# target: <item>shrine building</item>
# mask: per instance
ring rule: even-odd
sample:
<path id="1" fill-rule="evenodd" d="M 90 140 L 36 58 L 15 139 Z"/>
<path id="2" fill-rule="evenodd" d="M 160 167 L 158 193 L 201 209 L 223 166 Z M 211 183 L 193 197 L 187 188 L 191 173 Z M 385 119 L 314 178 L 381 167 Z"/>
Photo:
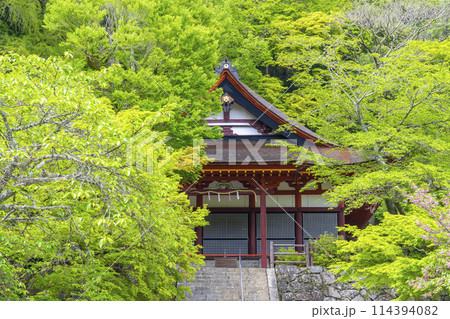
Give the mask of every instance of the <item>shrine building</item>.
<path id="1" fill-rule="evenodd" d="M 201 253 L 207 258 L 236 255 L 240 252 L 244 258 L 259 259 L 261 267 L 266 268 L 268 261 L 268 241 L 286 244 L 302 244 L 307 241 L 316 239 L 325 232 L 338 235 L 337 227 L 349 224 L 364 227 L 371 215 L 370 209 L 364 206 L 345 215 L 343 203 L 330 203 L 321 195 L 332 186 L 328 183 L 319 184 L 317 188 L 300 192 L 301 188 L 315 178 L 305 170 L 315 163 L 306 160 L 300 165 L 293 165 L 298 159 L 295 154 L 290 155 L 286 146 L 273 146 L 280 140 L 303 147 L 320 155 L 340 160 L 342 165 L 353 164 L 362 161 L 357 155 L 347 150 L 334 150 L 335 145 L 324 142 L 318 142 L 319 136 L 307 128 L 289 119 L 287 115 L 269 103 L 240 81 L 236 68 L 226 59 L 216 70 L 219 78 L 212 90 L 222 88 L 222 113 L 205 119 L 209 126 L 219 126 L 224 134 L 221 140 L 206 140 L 206 155 L 213 161 L 203 167 L 203 176 L 193 185 L 185 190 L 193 206 L 200 207 L 206 204 L 211 213 L 207 216 L 208 226 L 196 228 L 197 244 L 203 247 Z M 278 130 L 283 125 L 290 125 L 290 130 Z"/>

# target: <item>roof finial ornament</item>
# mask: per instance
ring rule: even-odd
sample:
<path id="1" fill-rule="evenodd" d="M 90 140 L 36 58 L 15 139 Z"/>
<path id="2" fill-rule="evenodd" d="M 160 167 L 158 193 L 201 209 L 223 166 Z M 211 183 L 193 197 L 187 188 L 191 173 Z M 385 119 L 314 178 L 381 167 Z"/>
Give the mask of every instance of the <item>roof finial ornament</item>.
<path id="1" fill-rule="evenodd" d="M 228 62 L 227 56 L 225 56 L 225 60 L 221 62 L 221 63 L 220 67 L 217 67 L 215 68 L 216 74 L 221 74 L 225 69 L 229 70 L 234 77 L 239 80 L 240 78 L 237 72 L 237 68 L 235 66 L 233 67 L 231 62 L 229 60 Z"/>

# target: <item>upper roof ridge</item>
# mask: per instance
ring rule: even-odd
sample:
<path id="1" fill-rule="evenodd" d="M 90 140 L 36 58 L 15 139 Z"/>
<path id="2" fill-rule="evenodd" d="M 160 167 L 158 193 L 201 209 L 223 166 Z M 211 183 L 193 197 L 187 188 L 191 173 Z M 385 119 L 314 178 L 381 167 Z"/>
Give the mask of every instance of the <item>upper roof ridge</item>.
<path id="1" fill-rule="evenodd" d="M 216 74 L 220 74 L 225 70 L 229 70 L 234 77 L 239 80 L 240 78 L 240 76 L 238 75 L 236 66 L 232 66 L 232 62 L 227 60 L 227 57 L 225 57 L 225 60 L 221 62 L 220 66 L 215 68 Z"/>

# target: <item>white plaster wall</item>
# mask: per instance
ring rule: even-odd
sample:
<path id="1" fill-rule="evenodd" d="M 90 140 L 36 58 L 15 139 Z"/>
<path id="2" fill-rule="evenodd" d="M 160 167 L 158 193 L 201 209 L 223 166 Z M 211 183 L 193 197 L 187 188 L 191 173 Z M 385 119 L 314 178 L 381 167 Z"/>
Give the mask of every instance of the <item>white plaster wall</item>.
<path id="1" fill-rule="evenodd" d="M 281 182 L 278 188 L 276 189 L 281 190 L 295 190 L 295 188 L 294 187 L 290 187 L 288 183 L 286 182 Z"/>
<path id="2" fill-rule="evenodd" d="M 188 197 L 190 201 L 190 205 L 194 207 L 196 207 L 196 196 L 188 196 Z"/>
<path id="3" fill-rule="evenodd" d="M 274 208 L 273 207 L 279 208 L 280 206 L 284 208 L 293 207 L 295 207 L 295 195 L 266 195 L 266 207 Z M 260 199 L 259 195 L 256 196 L 255 205 L 256 207 L 260 207 Z"/>
<path id="4" fill-rule="evenodd" d="M 208 195 L 203 195 L 203 203 L 211 208 L 244 207 L 249 207 L 249 195 L 240 195 L 238 200 L 235 193 L 228 195 L 221 194 L 219 202 L 218 195 L 211 192 L 210 195 L 210 199 L 208 199 Z M 266 195 L 266 207 L 274 208 L 285 207 L 295 207 L 295 195 Z M 189 196 L 190 201 L 192 206 L 196 206 L 196 200 L 195 196 Z M 255 199 L 255 207 L 260 207 L 260 199 L 258 194 Z"/>
<path id="5" fill-rule="evenodd" d="M 231 128 L 234 134 L 246 136 L 244 135 L 261 135 L 255 128 L 251 127 L 239 127 L 233 126 Z"/>
<path id="6" fill-rule="evenodd" d="M 230 119 L 256 119 L 256 117 L 254 116 L 237 103 L 234 103 L 230 112 Z"/>
<path id="7" fill-rule="evenodd" d="M 239 188 L 243 188 L 243 184 L 238 181 L 231 181 L 231 185 L 234 187 Z M 216 187 L 216 185 L 220 182 L 218 181 L 214 181 L 210 183 L 207 187 L 208 188 L 212 188 Z"/>
<path id="8" fill-rule="evenodd" d="M 220 202 L 218 194 L 211 193 L 210 194 L 210 199 L 208 199 L 208 195 L 203 195 L 203 203 L 208 205 L 206 207 L 213 208 L 217 208 L 224 207 L 222 208 L 233 207 L 249 207 L 249 196 L 240 194 L 238 200 L 236 193 L 230 195 L 226 194 L 220 194 Z"/>
<path id="9" fill-rule="evenodd" d="M 248 123 L 233 122 L 229 122 L 221 121 L 223 122 L 213 123 L 208 123 L 209 126 L 231 126 L 246 127 L 250 127 L 250 124 Z"/>
<path id="10" fill-rule="evenodd" d="M 212 208 L 241 207 L 249 207 L 249 196 L 240 194 L 238 200 L 235 193 L 228 195 L 220 194 L 220 202 L 218 199 L 218 195 L 211 192 L 210 195 L 210 199 L 208 199 L 208 195 L 203 195 L 203 203 L 209 205 L 207 206 Z M 295 207 L 295 195 L 266 195 L 266 207 Z M 302 207 L 336 207 L 335 204 L 326 202 L 322 195 L 301 195 L 302 203 Z M 196 196 L 189 196 L 189 199 L 192 206 L 196 207 Z M 260 207 L 260 198 L 258 194 L 255 199 L 255 207 Z M 239 182 L 233 182 L 234 186 L 238 186 Z"/>
<path id="11" fill-rule="evenodd" d="M 301 195 L 302 205 L 302 207 L 336 207 L 336 205 L 335 204 L 326 202 L 326 201 L 322 195 Z"/>

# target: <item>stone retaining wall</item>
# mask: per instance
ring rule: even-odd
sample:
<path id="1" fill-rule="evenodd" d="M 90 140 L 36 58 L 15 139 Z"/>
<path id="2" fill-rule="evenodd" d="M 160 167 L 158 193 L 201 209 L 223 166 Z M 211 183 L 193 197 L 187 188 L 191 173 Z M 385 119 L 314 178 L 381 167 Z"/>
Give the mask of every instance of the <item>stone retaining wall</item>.
<path id="1" fill-rule="evenodd" d="M 335 274 L 320 266 L 316 266 L 305 268 L 300 268 L 296 266 L 279 266 L 277 265 L 275 269 L 277 282 L 278 291 L 280 296 L 280 300 L 285 301 L 364 301 L 368 300 L 383 301 L 391 300 L 397 297 L 389 290 L 377 293 L 370 293 L 365 289 L 356 289 L 352 287 L 353 282 L 341 283 L 336 281 L 337 277 Z"/>

